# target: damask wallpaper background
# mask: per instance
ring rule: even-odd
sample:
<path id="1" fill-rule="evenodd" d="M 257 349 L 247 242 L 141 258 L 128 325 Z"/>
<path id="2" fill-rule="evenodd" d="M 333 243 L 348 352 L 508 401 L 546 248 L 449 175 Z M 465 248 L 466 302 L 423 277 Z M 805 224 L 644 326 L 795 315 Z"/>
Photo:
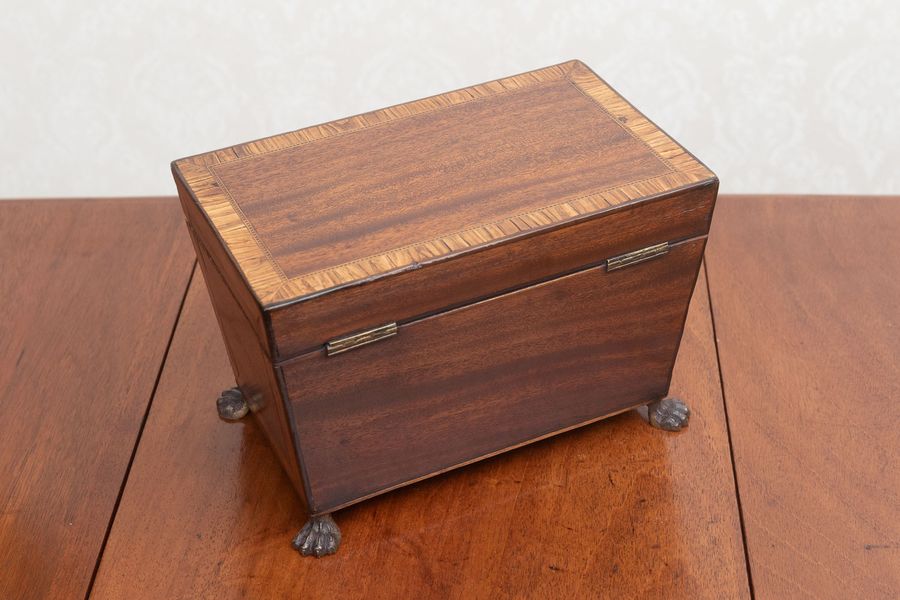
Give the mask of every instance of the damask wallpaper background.
<path id="1" fill-rule="evenodd" d="M 361 1 L 198 1 L 4 0 L 0 31 L 2 82 L 0 86 L 0 197 L 174 194 L 168 165 L 172 159 L 576 58 L 582 59 L 649 116 L 717 172 L 725 192 L 900 193 L 900 3 L 895 0 L 766 0 L 743 2 L 726 0 L 451 2 Z"/>

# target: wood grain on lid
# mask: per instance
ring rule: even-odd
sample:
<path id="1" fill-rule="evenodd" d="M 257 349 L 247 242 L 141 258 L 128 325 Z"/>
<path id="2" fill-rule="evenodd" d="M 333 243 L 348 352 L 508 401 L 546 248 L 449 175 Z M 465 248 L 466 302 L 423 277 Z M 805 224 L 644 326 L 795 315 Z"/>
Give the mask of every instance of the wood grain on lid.
<path id="1" fill-rule="evenodd" d="M 175 164 L 195 198 L 217 230 L 260 302 L 269 305 L 315 294 L 424 263 L 691 184 L 710 180 L 715 176 L 632 107 L 580 62 L 572 62 L 182 160 Z"/>

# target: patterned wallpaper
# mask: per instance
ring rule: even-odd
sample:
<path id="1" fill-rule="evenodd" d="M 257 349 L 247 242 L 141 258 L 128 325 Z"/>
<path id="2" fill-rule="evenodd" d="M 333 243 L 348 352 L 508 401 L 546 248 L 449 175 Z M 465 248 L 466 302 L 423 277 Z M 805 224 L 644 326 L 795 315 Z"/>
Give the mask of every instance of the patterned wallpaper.
<path id="1" fill-rule="evenodd" d="M 575 58 L 580 58 L 719 174 L 726 192 L 900 193 L 900 3 L 895 0 L 759 0 L 755 3 L 721 0 L 469 2 L 332 1 L 200 1 L 4 0 L 0 31 L 0 197 L 174 194 L 168 164 L 175 158 L 372 109 Z"/>

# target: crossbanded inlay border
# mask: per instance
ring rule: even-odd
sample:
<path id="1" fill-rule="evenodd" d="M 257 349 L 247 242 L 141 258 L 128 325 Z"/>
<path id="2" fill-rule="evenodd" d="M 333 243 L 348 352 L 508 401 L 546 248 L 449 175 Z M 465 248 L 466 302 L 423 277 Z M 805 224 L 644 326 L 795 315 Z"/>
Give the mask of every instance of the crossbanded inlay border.
<path id="1" fill-rule="evenodd" d="M 363 280 L 404 270 L 426 262 L 476 248 L 500 240 L 606 210 L 642 198 L 713 178 L 712 173 L 579 61 L 574 61 L 391 107 L 181 160 L 176 163 L 196 200 L 220 234 L 262 305 L 271 305 L 307 296 L 313 296 Z M 483 99 L 534 85 L 566 79 L 633 137 L 647 147 L 669 169 L 664 174 L 600 190 L 535 210 L 401 247 L 291 278 L 286 276 L 215 172 L 216 165 L 257 157 L 336 136 L 344 135 L 409 117 Z"/>

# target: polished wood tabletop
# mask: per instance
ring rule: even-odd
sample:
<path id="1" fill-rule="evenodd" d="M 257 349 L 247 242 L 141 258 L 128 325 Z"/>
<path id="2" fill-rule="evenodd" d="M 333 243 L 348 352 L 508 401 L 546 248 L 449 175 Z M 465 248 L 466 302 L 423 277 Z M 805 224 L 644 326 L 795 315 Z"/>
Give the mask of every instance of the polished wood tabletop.
<path id="1" fill-rule="evenodd" d="M 721 197 L 703 269 L 694 294 L 671 390 L 693 406 L 692 424 L 678 435 L 651 429 L 633 411 L 392 493 L 336 513 L 345 540 L 336 556 L 303 559 L 288 542 L 304 520 L 294 492 L 253 420 L 227 425 L 216 417 L 214 398 L 234 380 L 175 198 L 15 201 L 0 203 L 0 454 L 0 598 L 556 598 L 895 598 L 900 596 L 900 408 L 900 302 L 900 199 L 870 197 Z"/>

